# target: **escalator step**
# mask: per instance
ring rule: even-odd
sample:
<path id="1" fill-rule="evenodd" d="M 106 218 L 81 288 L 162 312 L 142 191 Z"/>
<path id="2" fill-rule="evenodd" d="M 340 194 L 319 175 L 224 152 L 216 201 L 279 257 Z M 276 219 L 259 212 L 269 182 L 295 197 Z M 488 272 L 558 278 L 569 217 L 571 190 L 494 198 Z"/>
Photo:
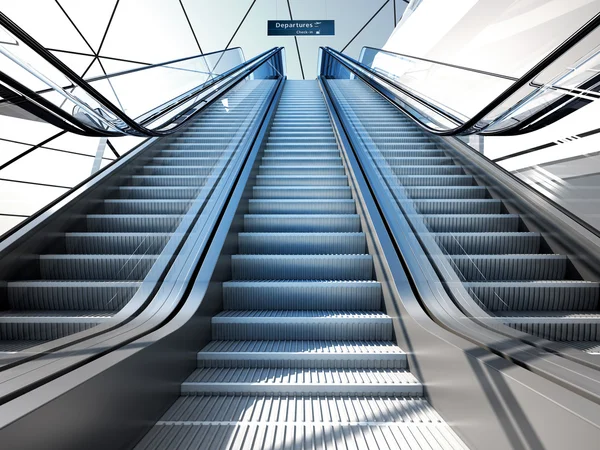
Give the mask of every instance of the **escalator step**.
<path id="1" fill-rule="evenodd" d="M 281 310 L 274 311 L 264 310 L 256 311 L 223 311 L 212 318 L 212 331 L 214 340 L 343 340 L 388 341 L 392 339 L 392 323 L 390 317 L 379 311 L 361 311 Z"/>
<path id="2" fill-rule="evenodd" d="M 261 165 L 259 168 L 259 174 L 262 175 L 309 175 L 344 175 L 345 171 L 343 166 L 290 166 L 275 166 Z"/>
<path id="3" fill-rule="evenodd" d="M 565 277 L 568 258 L 562 255 L 538 254 L 540 255 L 456 255 L 451 258 L 456 269 L 468 281 L 514 280 L 518 281 L 533 280 L 557 280 Z"/>
<path id="4" fill-rule="evenodd" d="M 470 255 L 509 254 L 534 254 L 539 252 L 541 243 L 541 234 L 533 232 L 520 232 L 510 233 L 506 232 L 498 233 L 476 233 L 437 233 L 434 235 L 437 242 L 448 254 L 455 255 L 469 254 Z"/>
<path id="5" fill-rule="evenodd" d="M 223 283 L 223 306 L 225 310 L 262 310 L 269 309 L 302 310 L 316 310 L 320 309 L 331 310 L 380 310 L 382 292 L 380 283 L 375 281 L 343 281 L 291 280 L 289 281 L 231 281 Z"/>
<path id="6" fill-rule="evenodd" d="M 100 214 L 91 214 L 86 216 L 87 231 L 93 232 L 170 232 L 176 229 L 182 217 L 181 215 L 168 215 L 164 214 L 160 215 L 142 214 L 143 215 L 125 214 L 120 215 Z"/>
<path id="7" fill-rule="evenodd" d="M 202 187 L 179 187 L 163 186 L 159 187 L 143 186 L 122 186 L 117 189 L 118 198 L 129 199 L 188 199 L 190 200 L 196 198 L 201 191 Z"/>
<path id="8" fill-rule="evenodd" d="M 310 233 L 238 233 L 238 253 L 243 254 L 269 254 L 273 255 L 284 254 L 361 254 L 366 252 L 366 239 L 364 233 L 360 232 L 352 233 L 321 233 L 314 232 Z"/>
<path id="9" fill-rule="evenodd" d="M 413 202 L 416 209 L 422 214 L 500 214 L 502 210 L 502 201 L 494 199 L 445 199 L 441 200 L 437 199 L 420 199 Z"/>
<path id="10" fill-rule="evenodd" d="M 232 255 L 232 280 L 368 280 L 372 279 L 372 268 L 373 264 L 371 255 Z"/>
<path id="11" fill-rule="evenodd" d="M 342 166 L 342 161 L 341 157 L 313 157 L 309 158 L 297 157 L 264 157 L 261 164 L 275 166 Z"/>
<path id="12" fill-rule="evenodd" d="M 453 165 L 393 165 L 389 167 L 395 175 L 403 175 L 428 176 L 439 175 L 463 175 L 464 171 L 461 166 Z"/>
<path id="13" fill-rule="evenodd" d="M 475 184 L 472 176 L 468 175 L 448 175 L 439 174 L 435 175 L 401 175 L 396 178 L 405 186 L 427 186 L 431 187 L 436 186 L 472 186 Z"/>
<path id="14" fill-rule="evenodd" d="M 129 281 L 123 282 L 49 281 L 14 281 L 7 283 L 7 292 L 8 304 L 11 309 L 30 310 L 62 310 L 115 311 L 120 309 L 131 299 L 142 283 Z"/>
<path id="15" fill-rule="evenodd" d="M 430 230 L 434 232 L 516 232 L 519 230 L 520 216 L 515 214 L 486 214 L 482 215 L 470 214 L 460 215 L 462 214 L 439 214 L 435 215 L 422 215 L 423 220 Z"/>
<path id="16" fill-rule="evenodd" d="M 467 290 L 487 308 L 492 311 L 537 311 L 541 310 L 556 311 L 562 310 L 585 311 L 597 310 L 600 306 L 600 283 L 583 281 L 557 281 L 543 280 L 545 281 L 483 282 L 472 282 L 464 283 Z"/>
<path id="17" fill-rule="evenodd" d="M 159 254 L 171 237 L 171 233 L 84 233 L 70 232 L 65 234 L 66 249 L 68 253 L 79 254 L 113 254 L 117 255 L 122 254 Z"/>
<path id="18" fill-rule="evenodd" d="M 166 200 L 155 199 L 151 200 L 147 199 L 137 199 L 133 200 L 127 199 L 107 199 L 103 201 L 105 214 L 157 214 L 176 215 L 185 214 L 188 210 L 192 202 L 190 200 L 174 199 L 164 199 Z"/>
<path id="19" fill-rule="evenodd" d="M 325 176 L 317 175 L 288 175 L 284 176 L 272 175 L 257 175 L 256 180 L 258 186 L 348 186 L 348 183 L 346 175 L 329 175 Z"/>
<path id="20" fill-rule="evenodd" d="M 306 200 L 298 199 L 294 200 L 278 199 L 249 199 L 249 213 L 252 214 L 356 214 L 356 208 L 354 200 L 350 199 L 338 199 L 334 200 L 312 199 Z"/>
<path id="21" fill-rule="evenodd" d="M 352 193 L 350 187 L 346 186 L 332 187 L 316 187 L 298 186 L 291 190 L 289 187 L 261 186 L 255 186 L 253 189 L 253 198 L 258 199 L 352 199 Z"/>
<path id="22" fill-rule="evenodd" d="M 247 232 L 360 232 L 360 217 L 356 214 L 250 214 L 244 215 L 244 227 Z"/>
<path id="23" fill-rule="evenodd" d="M 147 273 L 155 262 L 158 256 L 154 255 L 39 255 L 41 278 L 48 280 L 96 280 L 100 281 L 117 280 L 143 280 Z"/>
<path id="24" fill-rule="evenodd" d="M 379 341 L 318 341 L 314 340 L 302 341 L 249 341 L 211 341 L 198 355 L 198 368 L 221 367 L 233 368 L 254 367 L 281 368 L 304 368 L 387 369 L 405 369 L 407 365 L 407 355 L 391 342 Z"/>
<path id="25" fill-rule="evenodd" d="M 182 394 L 205 394 L 209 393 L 236 394 L 260 393 L 265 394 L 280 394 L 291 393 L 303 395 L 313 394 L 317 395 L 356 395 L 357 391 L 364 395 L 387 395 L 418 396 L 423 394 L 423 387 L 410 372 L 399 369 L 364 369 L 360 370 L 346 369 L 259 368 L 205 368 L 194 371 L 182 385 L 181 390 Z"/>
<path id="26" fill-rule="evenodd" d="M 426 187 L 420 186 L 422 187 L 405 187 L 406 192 L 409 197 L 413 199 L 483 199 L 487 197 L 488 193 L 487 188 L 480 186 L 451 186 L 437 187 L 439 186 Z"/>
<path id="27" fill-rule="evenodd" d="M 204 176 L 190 175 L 132 175 L 128 178 L 133 186 L 189 186 L 204 186 L 209 178 Z"/>

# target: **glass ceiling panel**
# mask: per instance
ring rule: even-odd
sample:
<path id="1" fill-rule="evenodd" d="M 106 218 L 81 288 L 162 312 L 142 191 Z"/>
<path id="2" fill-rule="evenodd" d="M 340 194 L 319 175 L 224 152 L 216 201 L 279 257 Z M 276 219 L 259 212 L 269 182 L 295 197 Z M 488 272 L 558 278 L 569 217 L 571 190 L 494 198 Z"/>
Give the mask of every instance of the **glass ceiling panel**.
<path id="1" fill-rule="evenodd" d="M 100 54 L 104 56 L 108 56 L 151 63 L 158 63 L 200 53 L 179 2 L 172 0 L 147 0 L 141 3 L 137 0 L 120 0 Z"/>
<path id="2" fill-rule="evenodd" d="M 89 48 L 61 10 L 56 2 L 47 0 L 0 0 L 0 10 L 38 41 L 42 43 L 45 47 L 86 53 L 90 52 Z"/>
<path id="3" fill-rule="evenodd" d="M 116 0 L 87 1 L 77 0 L 59 0 L 60 4 L 90 45 L 91 45 L 94 52 L 97 52 L 107 27 L 116 2 Z"/>

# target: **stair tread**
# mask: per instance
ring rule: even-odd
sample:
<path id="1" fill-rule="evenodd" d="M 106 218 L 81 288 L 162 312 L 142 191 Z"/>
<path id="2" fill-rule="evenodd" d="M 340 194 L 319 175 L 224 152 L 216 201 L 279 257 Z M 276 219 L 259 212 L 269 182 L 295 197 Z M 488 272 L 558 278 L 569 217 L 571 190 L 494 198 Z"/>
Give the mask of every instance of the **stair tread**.
<path id="1" fill-rule="evenodd" d="M 214 353 L 272 353 L 321 355 L 325 356 L 336 355 L 346 355 L 352 357 L 359 357 L 363 355 L 386 355 L 390 354 L 401 355 L 406 355 L 395 343 L 388 341 L 330 341 L 308 340 L 286 340 L 250 341 L 212 341 L 198 354 L 198 358 Z"/>

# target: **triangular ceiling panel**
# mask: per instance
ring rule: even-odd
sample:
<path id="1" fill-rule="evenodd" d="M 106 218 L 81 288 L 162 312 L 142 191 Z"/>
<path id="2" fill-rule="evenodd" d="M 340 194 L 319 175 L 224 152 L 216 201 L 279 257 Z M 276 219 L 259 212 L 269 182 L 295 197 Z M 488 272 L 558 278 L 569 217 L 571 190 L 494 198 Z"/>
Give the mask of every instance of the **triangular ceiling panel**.
<path id="1" fill-rule="evenodd" d="M 79 30 L 91 46 L 94 52 L 97 52 L 109 22 L 117 0 L 105 0 L 93 2 L 78 0 L 58 0 L 62 7 Z"/>
<path id="2" fill-rule="evenodd" d="M 143 8 L 138 0 L 120 0 L 105 40 L 99 55 L 153 63 L 157 63 L 182 57 L 198 54 L 199 51 L 188 23 L 178 0 L 147 0 L 143 2 Z"/>
<path id="3" fill-rule="evenodd" d="M 254 0 L 221 0 L 213 2 L 202 2 L 195 0 L 183 0 L 183 4 L 203 52 L 206 53 L 224 49 L 227 44 L 233 35 L 236 29 Z"/>
<path id="4" fill-rule="evenodd" d="M 57 4 L 53 1 L 43 0 L 30 0 L 28 1 L 6 1 L 2 2 L 2 12 L 34 38 L 47 48 L 51 48 L 78 52 L 89 53 L 89 48 Z"/>
<path id="5" fill-rule="evenodd" d="M 377 11 L 385 4 L 387 0 L 381 0 L 365 2 L 353 2 L 352 7 L 352 14 L 343 14 L 339 13 L 349 6 L 347 0 L 327 0 L 327 11 L 323 11 L 324 2 L 320 0 L 290 0 L 294 19 L 324 19 L 335 20 L 335 36 L 310 36 L 298 38 L 301 55 L 305 66 L 314 78 L 317 68 L 319 46 L 329 46 L 341 51 Z M 382 46 L 393 30 L 394 26 L 393 15 L 393 3 L 389 1 L 366 28 L 356 38 L 353 43 L 357 43 L 361 48 L 365 45 Z M 324 16 L 314 17 L 321 12 Z M 376 20 L 378 25 L 372 25 Z M 352 44 L 345 52 L 347 54 Z M 354 58 L 359 54 L 352 54 Z"/>
<path id="6" fill-rule="evenodd" d="M 285 47 L 287 69 L 288 77 L 292 79 L 302 79 L 300 64 L 295 44 L 294 37 L 288 36 L 271 37 L 267 36 L 267 20 L 272 19 L 289 20 L 289 15 L 285 0 L 275 1 L 277 0 L 258 0 L 242 25 L 231 44 L 230 47 L 238 46 L 242 48 L 247 60 L 275 46 L 281 46 Z M 316 75 L 314 72 L 310 74 L 305 74 L 307 78 L 314 79 Z"/>
<path id="7" fill-rule="evenodd" d="M 358 60 L 363 46 L 368 46 L 376 48 L 382 48 L 393 29 L 393 5 L 390 1 L 381 10 L 350 44 L 345 48 L 344 53 Z M 368 18 L 369 20 L 372 16 L 371 14 Z"/>

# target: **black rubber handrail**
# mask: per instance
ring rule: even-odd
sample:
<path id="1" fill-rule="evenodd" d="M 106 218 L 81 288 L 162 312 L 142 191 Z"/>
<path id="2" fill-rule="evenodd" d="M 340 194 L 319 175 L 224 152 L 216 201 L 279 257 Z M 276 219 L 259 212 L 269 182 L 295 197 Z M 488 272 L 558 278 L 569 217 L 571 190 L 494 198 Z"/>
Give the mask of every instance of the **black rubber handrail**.
<path id="1" fill-rule="evenodd" d="M 30 104 L 30 108 L 24 108 L 45 120 L 69 131 L 88 136 L 112 136 L 126 134 L 149 137 L 156 137 L 168 135 L 177 130 L 181 124 L 166 130 L 156 130 L 150 129 L 132 119 L 111 102 L 48 50 L 0 11 L 0 24 L 37 54 L 99 103 L 118 119 L 122 122 L 123 133 L 119 133 L 96 129 L 85 124 L 69 115 L 64 111 L 6 75 L 0 72 L 1 80 L 16 92 L 22 93 Z M 261 54 L 199 86 L 178 97 L 175 103 L 166 103 L 160 111 L 151 111 L 146 114 L 152 115 L 144 123 L 153 120 L 171 111 L 186 101 L 198 95 L 220 81 L 226 78 L 234 72 L 250 65 L 261 59 L 266 59 L 281 51 L 283 47 L 276 47 Z M 196 105 L 192 105 L 168 123 L 172 123 Z M 44 114 L 42 109 L 47 110 Z"/>
<path id="2" fill-rule="evenodd" d="M 463 123 L 448 112 L 439 108 L 402 86 L 362 63 L 329 47 L 321 47 L 322 51 L 336 60 L 358 77 L 373 85 L 373 81 L 351 65 L 357 66 L 374 77 L 388 84 L 429 109 L 435 111 L 451 122 L 456 123 L 457 127 L 446 130 L 440 130 L 422 122 L 417 116 L 401 105 L 401 109 L 414 121 L 431 133 L 440 136 L 448 136 L 473 133 L 493 135 L 502 135 L 521 134 L 527 125 L 536 120 L 537 116 L 520 122 L 509 130 L 485 133 L 480 130 L 479 123 L 482 119 L 523 87 L 529 84 L 542 72 L 597 28 L 600 24 L 600 13 L 598 13 L 534 66 L 479 112 Z M 322 60 L 321 75 L 326 76 L 322 71 L 325 63 L 324 58 Z"/>

